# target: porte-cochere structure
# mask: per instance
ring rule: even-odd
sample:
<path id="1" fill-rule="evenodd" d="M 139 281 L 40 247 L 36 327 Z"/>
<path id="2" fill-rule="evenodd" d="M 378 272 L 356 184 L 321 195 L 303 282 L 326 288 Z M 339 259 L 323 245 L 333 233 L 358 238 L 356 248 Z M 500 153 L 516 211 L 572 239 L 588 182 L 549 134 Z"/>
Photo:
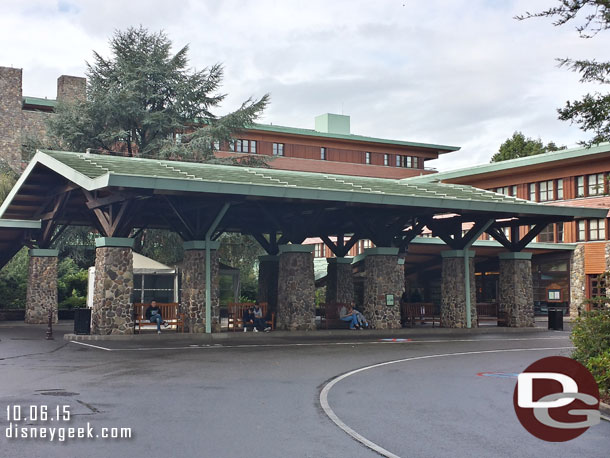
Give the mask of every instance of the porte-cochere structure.
<path id="1" fill-rule="evenodd" d="M 57 311 L 57 251 L 52 249 L 55 239 L 70 225 L 90 226 L 97 229 L 92 334 L 133 334 L 133 283 L 132 259 L 133 237 L 144 228 L 172 229 L 183 238 L 185 251 L 181 303 L 186 316 L 186 330 L 195 333 L 219 331 L 218 264 L 218 237 L 226 231 L 252 235 L 268 253 L 260 259 L 259 278 L 260 295 L 277 315 L 277 328 L 288 330 L 315 330 L 313 247 L 302 242 L 309 237 L 320 237 L 337 257 L 328 263 L 327 289 L 345 300 L 352 286 L 350 262 L 344 257 L 358 240 L 370 239 L 376 246 L 364 251 L 365 280 L 362 310 L 376 329 L 400 327 L 400 312 L 387 297 L 400 297 L 404 287 L 404 260 L 409 258 L 409 245 L 426 227 L 443 240 L 441 317 L 444 327 L 471 327 L 476 321 L 472 243 L 486 232 L 507 250 L 500 254 L 500 286 L 499 309 L 506 314 L 508 326 L 533 326 L 533 309 L 530 254 L 522 250 L 550 223 L 605 216 L 606 209 L 548 206 L 462 185 L 313 173 L 52 151 L 38 151 L 0 209 L 0 267 L 25 245 L 31 248 L 26 313 L 26 322 L 44 322 L 49 310 Z"/>

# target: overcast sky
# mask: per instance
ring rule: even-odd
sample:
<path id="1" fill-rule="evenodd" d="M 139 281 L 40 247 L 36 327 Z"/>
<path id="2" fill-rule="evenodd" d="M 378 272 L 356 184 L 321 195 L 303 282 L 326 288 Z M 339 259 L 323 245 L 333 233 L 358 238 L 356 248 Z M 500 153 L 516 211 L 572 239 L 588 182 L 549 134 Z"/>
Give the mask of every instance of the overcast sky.
<path id="1" fill-rule="evenodd" d="M 379 0 L 375 1 L 183 0 L 179 2 L 156 0 L 0 0 L 0 65 L 23 68 L 23 95 L 56 98 L 56 78 L 62 74 L 85 76 L 85 61 L 92 61 L 92 49 L 108 57 L 108 39 L 116 29 L 142 25 L 152 31 L 165 30 L 176 50 L 189 43 L 191 67 L 199 69 L 220 61 L 225 67 L 224 92 L 229 93 L 221 112 L 236 109 L 245 98 L 270 93 L 272 100 L 261 122 L 313 129 L 314 116 L 328 112 L 351 115 L 351 133 L 394 139 L 459 146 L 463 149 L 426 164 L 444 170 L 488 162 L 503 141 L 518 129 L 528 136 L 572 147 L 590 135 L 557 119 L 556 108 L 596 87 L 579 84 L 578 75 L 557 67 L 555 57 L 610 59 L 609 34 L 588 40 L 579 38 L 573 26 L 553 27 L 549 19 L 513 20 L 516 14 L 544 9 L 558 0 Z"/>

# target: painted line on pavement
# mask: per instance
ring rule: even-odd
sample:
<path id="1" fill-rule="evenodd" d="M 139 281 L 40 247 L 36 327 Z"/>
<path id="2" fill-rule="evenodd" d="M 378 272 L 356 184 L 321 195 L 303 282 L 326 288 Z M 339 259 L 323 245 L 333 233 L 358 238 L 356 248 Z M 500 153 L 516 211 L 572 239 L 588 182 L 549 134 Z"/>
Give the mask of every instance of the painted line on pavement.
<path id="1" fill-rule="evenodd" d="M 246 344 L 224 345 L 219 343 L 213 344 L 189 344 L 182 346 L 145 347 L 123 348 L 113 348 L 90 344 L 80 341 L 69 341 L 72 343 L 106 351 L 148 351 L 171 350 L 198 349 L 203 349 L 207 350 L 216 349 L 246 348 L 301 347 L 360 345 L 392 345 L 422 343 L 474 342 L 493 342 L 516 341 L 545 340 L 565 340 L 565 338 L 559 337 L 547 337 L 543 338 L 512 338 L 504 339 L 500 338 L 496 339 L 457 339 L 435 340 L 404 340 L 390 341 L 386 340 L 347 342 L 326 342 L 304 343 L 253 344 Z"/>
<path id="2" fill-rule="evenodd" d="M 400 457 L 366 438 L 351 428 L 340 419 L 331 408 L 328 399 L 328 394 L 335 385 L 348 377 L 368 370 L 404 362 L 444 357 L 471 355 L 493 353 L 528 351 L 543 351 L 573 349 L 574 347 L 564 347 L 534 348 L 516 349 L 486 350 L 479 351 L 463 352 L 430 355 L 400 359 L 372 365 L 357 369 L 336 377 L 327 383 L 320 392 L 319 400 L 322 408 L 328 417 L 342 430 L 356 440 L 368 448 L 383 456 L 390 458 L 400 458 Z"/>

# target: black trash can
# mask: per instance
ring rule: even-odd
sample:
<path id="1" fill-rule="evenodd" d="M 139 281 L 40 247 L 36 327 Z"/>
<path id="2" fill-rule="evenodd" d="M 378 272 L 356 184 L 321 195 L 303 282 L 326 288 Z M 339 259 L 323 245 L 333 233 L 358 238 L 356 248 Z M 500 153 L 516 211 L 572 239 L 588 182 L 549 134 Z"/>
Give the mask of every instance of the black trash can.
<path id="1" fill-rule="evenodd" d="M 78 335 L 90 335 L 91 317 L 91 309 L 87 308 L 80 308 L 74 310 L 74 333 Z"/>
<path id="2" fill-rule="evenodd" d="M 563 308 L 548 308 L 548 330 L 563 330 Z"/>

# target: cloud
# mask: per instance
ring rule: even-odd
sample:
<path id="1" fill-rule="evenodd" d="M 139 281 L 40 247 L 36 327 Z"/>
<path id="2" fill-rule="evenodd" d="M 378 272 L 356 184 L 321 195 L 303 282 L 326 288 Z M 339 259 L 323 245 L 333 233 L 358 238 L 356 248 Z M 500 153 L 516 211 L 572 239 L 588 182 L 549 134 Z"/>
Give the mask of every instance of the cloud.
<path id="1" fill-rule="evenodd" d="M 91 60 L 93 49 L 107 55 L 107 40 L 116 29 L 142 25 L 153 31 L 164 29 L 177 49 L 190 44 L 190 65 L 199 69 L 217 62 L 224 63 L 226 76 L 223 91 L 229 93 L 222 110 L 232 110 L 248 97 L 271 93 L 273 101 L 262 120 L 276 124 L 313 128 L 313 117 L 324 112 L 342 112 L 351 116 L 352 132 L 379 137 L 462 146 L 461 152 L 445 155 L 435 163 L 438 168 L 447 169 L 488 161 L 503 141 L 519 129 L 529 136 L 572 146 L 588 136 L 576 128 L 556 119 L 556 108 L 592 89 L 579 83 L 577 76 L 557 67 L 554 58 L 567 56 L 609 58 L 602 35 L 590 40 L 581 40 L 571 26 L 553 27 L 548 19 L 517 21 L 512 16 L 534 8 L 529 1 L 458 0 L 451 2 L 436 0 L 421 2 L 411 0 L 374 2 L 360 0 L 331 2 L 319 0 L 285 2 L 272 0 L 183 1 L 180 6 L 161 0 L 104 1 L 80 0 L 53 2 L 4 0 L 0 5 L 0 41 L 11 45 L 0 48 L 0 64 L 24 67 L 24 92 L 29 95 L 55 97 L 55 79 L 61 74 L 85 74 L 85 60 Z"/>

